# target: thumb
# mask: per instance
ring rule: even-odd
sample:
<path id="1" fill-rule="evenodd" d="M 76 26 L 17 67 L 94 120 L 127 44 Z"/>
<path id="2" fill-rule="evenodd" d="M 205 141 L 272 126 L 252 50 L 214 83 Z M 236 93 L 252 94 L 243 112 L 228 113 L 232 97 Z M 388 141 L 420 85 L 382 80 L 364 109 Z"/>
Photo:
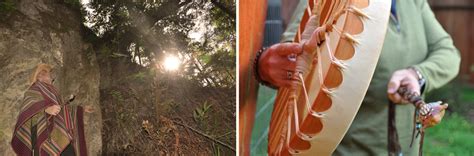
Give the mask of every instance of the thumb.
<path id="1" fill-rule="evenodd" d="M 292 54 L 296 54 L 298 55 L 302 53 L 302 45 L 301 45 L 297 43 L 283 43 L 272 46 L 273 49 L 274 47 L 278 55 L 282 56 L 286 56 Z"/>
<path id="2" fill-rule="evenodd" d="M 311 52 L 315 50 L 317 46 L 321 44 L 325 39 L 325 36 L 326 26 L 321 26 L 323 27 L 319 27 L 314 31 L 313 32 L 309 40 L 305 41 L 304 48 L 305 51 L 307 52 Z"/>
<path id="3" fill-rule="evenodd" d="M 393 76 L 390 81 L 389 80 L 387 92 L 390 94 L 392 94 L 396 93 L 399 87 L 400 87 L 401 77 L 397 76 Z"/>

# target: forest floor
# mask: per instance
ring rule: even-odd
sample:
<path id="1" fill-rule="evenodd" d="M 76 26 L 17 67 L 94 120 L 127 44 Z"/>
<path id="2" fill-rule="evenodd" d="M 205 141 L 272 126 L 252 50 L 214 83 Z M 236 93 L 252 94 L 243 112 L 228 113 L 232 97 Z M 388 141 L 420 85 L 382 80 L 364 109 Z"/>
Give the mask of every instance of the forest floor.
<path id="1" fill-rule="evenodd" d="M 235 155 L 235 117 L 235 88 L 201 87 L 188 80 L 165 75 L 152 75 L 142 71 L 128 77 L 122 84 L 107 88 L 101 89 L 102 114 L 104 119 L 103 130 L 103 154 L 108 155 L 112 154 L 141 155 L 220 155 Z"/>

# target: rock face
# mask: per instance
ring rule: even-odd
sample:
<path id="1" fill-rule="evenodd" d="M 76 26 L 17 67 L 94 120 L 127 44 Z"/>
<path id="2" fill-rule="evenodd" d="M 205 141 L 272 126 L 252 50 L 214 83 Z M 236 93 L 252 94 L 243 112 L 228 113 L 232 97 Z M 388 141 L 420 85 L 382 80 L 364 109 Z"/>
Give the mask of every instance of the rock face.
<path id="1" fill-rule="evenodd" d="M 95 55 L 92 49 L 92 45 L 84 41 L 81 31 L 81 16 L 78 10 L 75 11 L 63 4 L 56 1 L 40 0 L 22 0 L 16 3 L 16 10 L 9 13 L 0 23 L 0 127 L 0 155 L 14 155 L 10 145 L 13 130 L 20 108 L 19 102 L 22 98 L 24 92 L 29 86 L 28 80 L 36 65 L 40 63 L 45 63 L 53 65 L 57 74 L 57 80 L 54 85 L 59 88 L 62 95 L 65 97 L 70 94 L 76 94 L 76 99 L 73 104 L 82 106 L 89 105 L 93 107 L 95 111 L 92 113 L 85 113 L 85 133 L 89 155 L 100 155 L 102 146 L 101 133 L 102 126 L 101 122 L 102 120 L 99 105 L 99 81 L 100 77 L 99 70 Z"/>

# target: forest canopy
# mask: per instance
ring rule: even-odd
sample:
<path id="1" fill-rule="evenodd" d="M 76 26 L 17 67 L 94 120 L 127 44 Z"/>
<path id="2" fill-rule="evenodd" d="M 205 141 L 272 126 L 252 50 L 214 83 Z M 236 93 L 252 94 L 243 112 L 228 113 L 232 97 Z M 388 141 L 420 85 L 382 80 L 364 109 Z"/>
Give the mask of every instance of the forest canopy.
<path id="1" fill-rule="evenodd" d="M 236 40 L 235 31 L 236 27 L 235 20 L 235 0 L 203 0 L 199 1 L 183 0 L 120 0 L 116 1 L 98 0 L 82 0 L 78 6 L 73 0 L 67 0 L 70 5 L 80 7 L 83 17 L 84 25 L 92 31 L 87 37 L 99 50 L 99 59 L 103 59 L 115 61 L 114 59 L 122 60 L 122 63 L 134 63 L 161 72 L 166 72 L 163 66 L 164 59 L 170 56 L 179 58 L 180 64 L 178 71 L 173 74 L 198 82 L 203 86 L 232 88 L 235 84 L 235 78 Z"/>

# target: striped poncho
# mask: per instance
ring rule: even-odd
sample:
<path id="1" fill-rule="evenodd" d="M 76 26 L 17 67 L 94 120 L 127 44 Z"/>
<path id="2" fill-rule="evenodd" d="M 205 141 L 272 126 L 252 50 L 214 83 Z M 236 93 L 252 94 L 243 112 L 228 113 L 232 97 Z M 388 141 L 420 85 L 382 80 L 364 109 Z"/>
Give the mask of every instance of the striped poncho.
<path id="1" fill-rule="evenodd" d="M 22 105 L 15 127 L 11 144 L 16 154 L 23 156 L 40 155 L 38 156 L 59 155 L 65 150 L 68 145 L 72 145 L 76 155 L 81 156 L 87 155 L 84 136 L 83 125 L 83 111 L 82 107 L 71 107 L 61 101 L 62 99 L 54 86 L 49 84 L 37 81 L 25 92 L 21 105 Z M 49 115 L 44 110 L 48 107 L 56 104 L 61 105 L 61 112 L 55 116 Z"/>

